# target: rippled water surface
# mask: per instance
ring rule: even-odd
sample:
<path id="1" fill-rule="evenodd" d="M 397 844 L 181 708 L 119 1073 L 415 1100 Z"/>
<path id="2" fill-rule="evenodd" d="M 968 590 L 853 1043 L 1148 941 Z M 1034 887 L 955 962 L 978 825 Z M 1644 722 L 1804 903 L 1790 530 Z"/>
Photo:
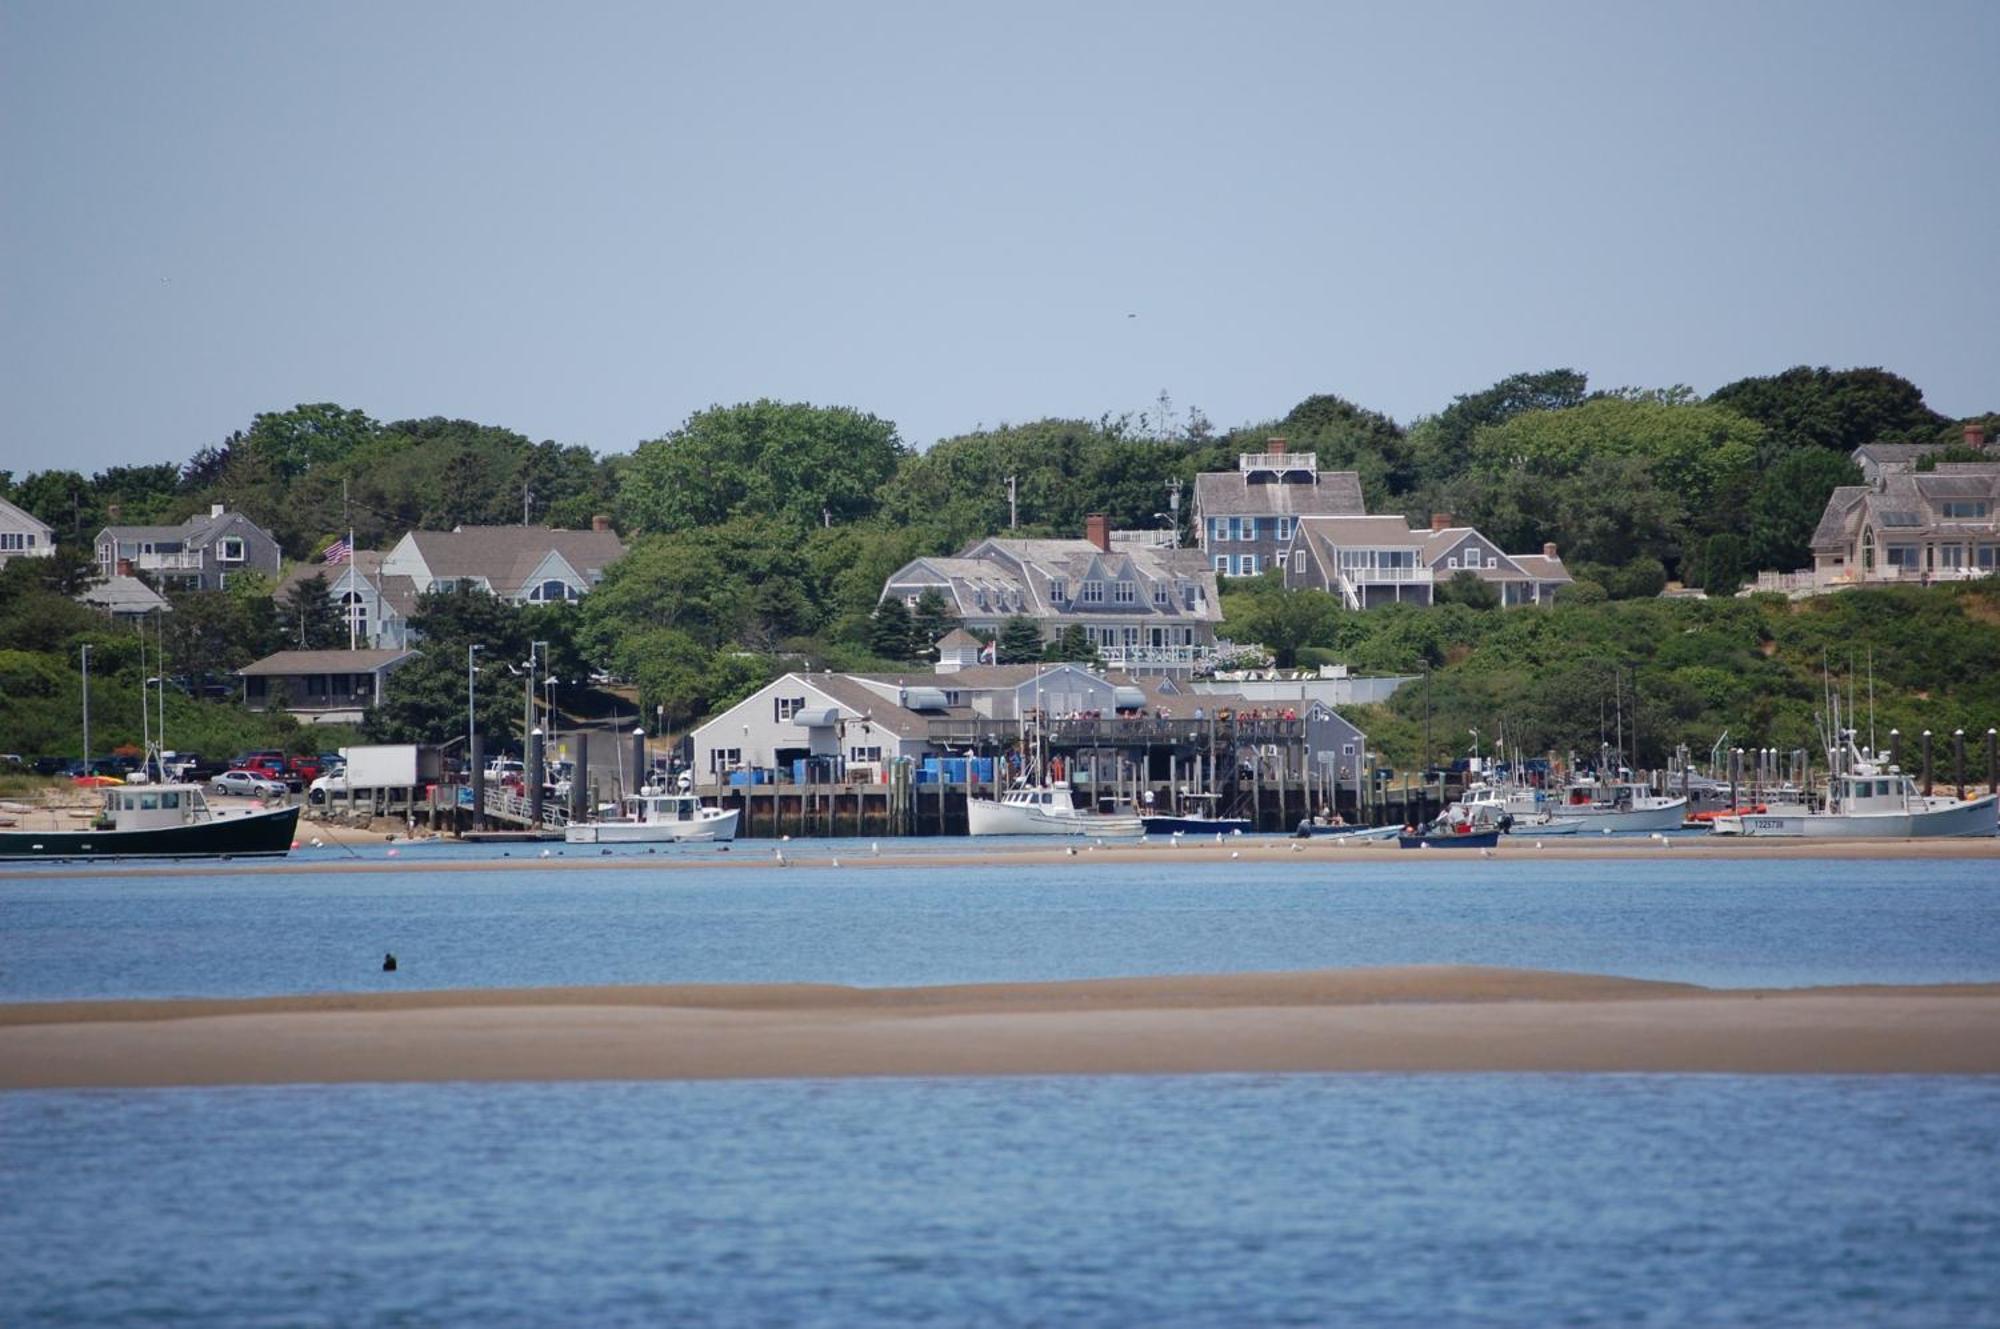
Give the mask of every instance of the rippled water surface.
<path id="1" fill-rule="evenodd" d="M 1972 1326 L 2000 1323 L 1993 1272 L 2000 1255 L 2000 1081 L 1968 1080 L 1603 1076 L 1301 1077 L 297 1088 L 0 1094 L 0 1324 L 48 1325 L 1242 1324 Z"/>
<path id="2" fill-rule="evenodd" d="M 465 862 L 464 853 L 413 850 L 393 873 L 28 874 L 0 880 L 0 1000 L 701 981 L 798 981 L 892 985 L 1424 963 L 1471 963 L 1587 971 L 1735 986 L 2000 980 L 2000 873 L 1992 862 L 1937 861 L 1537 860 L 1301 864 L 1279 849 L 1246 844 L 1242 861 L 1193 863 L 1169 854 L 1140 865 L 1007 863 L 969 867 L 855 867 L 860 843 L 785 846 L 794 866 L 776 870 L 769 843 L 724 860 L 711 846 L 678 855 L 696 866 L 661 871 L 658 859 L 630 858 L 584 868 L 488 858 L 498 871 L 426 871 L 426 863 Z M 400 958 L 396 974 L 379 971 L 387 951 Z"/>

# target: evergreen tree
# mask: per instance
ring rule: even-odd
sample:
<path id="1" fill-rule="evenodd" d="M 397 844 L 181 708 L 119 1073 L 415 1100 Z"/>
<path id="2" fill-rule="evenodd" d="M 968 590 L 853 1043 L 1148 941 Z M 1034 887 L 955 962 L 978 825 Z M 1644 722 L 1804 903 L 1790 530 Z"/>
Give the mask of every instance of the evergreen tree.
<path id="1" fill-rule="evenodd" d="M 868 642 L 870 650 L 884 659 L 907 660 L 914 658 L 913 646 L 914 624 L 910 611 L 900 599 L 886 598 L 878 604 L 869 622 Z"/>
<path id="2" fill-rule="evenodd" d="M 1034 620 L 1019 615 L 1008 619 L 1002 626 L 998 636 L 997 651 L 997 662 L 1001 664 L 1032 663 L 1041 657 L 1043 644 L 1040 629 Z"/>
<path id="3" fill-rule="evenodd" d="M 286 648 L 301 650 L 336 649 L 347 645 L 348 637 L 346 622 L 341 609 L 330 599 L 329 586 L 325 574 L 317 574 L 295 584 L 278 603 L 278 636 Z"/>
<path id="4" fill-rule="evenodd" d="M 1099 663 L 1100 656 L 1081 625 L 1071 624 L 1064 628 L 1058 638 L 1049 643 L 1043 654 L 1044 659 L 1051 662 L 1066 662 L 1094 665 Z"/>
<path id="5" fill-rule="evenodd" d="M 959 621 L 950 604 L 936 588 L 928 588 L 921 595 L 912 613 L 913 646 L 916 658 L 935 659 L 937 642 L 957 626 Z"/>

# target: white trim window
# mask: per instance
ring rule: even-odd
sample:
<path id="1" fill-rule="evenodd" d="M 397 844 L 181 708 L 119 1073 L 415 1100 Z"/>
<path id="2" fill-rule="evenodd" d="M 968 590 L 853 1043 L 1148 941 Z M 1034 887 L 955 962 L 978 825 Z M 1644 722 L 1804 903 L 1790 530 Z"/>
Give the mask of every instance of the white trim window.
<path id="1" fill-rule="evenodd" d="M 246 560 L 245 543 L 241 537 L 225 537 L 217 542 L 216 548 L 218 561 L 225 562 L 242 562 Z"/>
<path id="2" fill-rule="evenodd" d="M 1306 558 L 1304 550 L 1294 550 L 1292 557 L 1292 571 L 1296 574 L 1303 574 L 1306 569 Z"/>
<path id="3" fill-rule="evenodd" d="M 1289 541 L 1292 534 L 1292 519 L 1285 517 L 1281 517 L 1276 520 L 1277 540 L 1281 542 Z"/>
<path id="4" fill-rule="evenodd" d="M 1081 585 L 1080 603 L 1093 605 L 1102 604 L 1104 600 L 1103 583 L 1098 580 L 1084 580 Z"/>
<path id="5" fill-rule="evenodd" d="M 802 695 L 797 697 L 774 697 L 774 719 L 780 723 L 788 721 L 804 707 L 805 699 Z"/>
<path id="6" fill-rule="evenodd" d="M 1165 582 L 1157 582 L 1152 585 L 1152 602 L 1157 607 L 1168 607 L 1170 599 L 1169 589 Z"/>
<path id="7" fill-rule="evenodd" d="M 1120 605 L 1132 605 L 1137 603 L 1136 587 L 1132 582 L 1122 579 L 1113 583 L 1113 602 Z"/>
<path id="8" fill-rule="evenodd" d="M 1213 559 L 1213 570 L 1220 575 L 1229 575 L 1231 559 L 1229 555 L 1216 555 Z"/>
<path id="9" fill-rule="evenodd" d="M 1238 575 L 1247 576 L 1256 575 L 1258 570 L 1258 560 L 1255 554 L 1240 555 L 1238 561 Z"/>
<path id="10" fill-rule="evenodd" d="M 532 603 L 566 603 L 578 598 L 577 593 L 568 583 L 560 579 L 552 578 L 538 583 L 530 592 L 527 598 Z"/>
<path id="11" fill-rule="evenodd" d="M 1052 603 L 1065 603 L 1068 599 L 1068 592 L 1065 578 L 1051 578 L 1049 585 L 1049 593 Z"/>

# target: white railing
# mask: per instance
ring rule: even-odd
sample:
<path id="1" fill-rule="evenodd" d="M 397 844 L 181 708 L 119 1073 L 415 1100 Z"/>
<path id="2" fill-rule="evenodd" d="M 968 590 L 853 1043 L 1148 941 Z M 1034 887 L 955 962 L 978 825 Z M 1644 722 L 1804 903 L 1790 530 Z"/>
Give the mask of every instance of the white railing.
<path id="1" fill-rule="evenodd" d="M 127 559 L 134 567 L 148 571 L 167 570 L 199 570 L 203 567 L 202 556 L 198 551 L 139 553 L 135 555 L 119 555 L 118 558 Z M 109 565 L 115 565 L 117 559 L 103 560 Z"/>
<path id="2" fill-rule="evenodd" d="M 1245 473 L 1262 470 L 1281 471 L 1295 469 L 1317 471 L 1317 452 L 1282 453 L 1249 453 L 1239 454 L 1239 471 Z"/>
<path id="3" fill-rule="evenodd" d="M 1212 645 L 1180 645 L 1162 646 L 1134 645 L 1130 646 L 1105 646 L 1097 648 L 1097 654 L 1106 667 L 1116 668 L 1137 666 L 1150 667 L 1179 667 L 1190 668 L 1213 661 L 1218 653 Z"/>
<path id="4" fill-rule="evenodd" d="M 1430 567 L 1366 566 L 1342 566 L 1340 570 L 1341 576 L 1357 585 L 1388 584 L 1429 584 L 1435 581 L 1434 571 Z"/>

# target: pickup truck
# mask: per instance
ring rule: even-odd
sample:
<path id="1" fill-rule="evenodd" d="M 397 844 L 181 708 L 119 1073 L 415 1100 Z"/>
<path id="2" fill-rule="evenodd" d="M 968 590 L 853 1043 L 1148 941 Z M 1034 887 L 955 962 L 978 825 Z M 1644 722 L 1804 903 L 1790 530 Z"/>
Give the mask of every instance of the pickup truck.
<path id="1" fill-rule="evenodd" d="M 249 772 L 265 779 L 281 783 L 294 792 L 301 790 L 305 784 L 281 756 L 257 755 L 235 764 L 232 768 Z"/>

